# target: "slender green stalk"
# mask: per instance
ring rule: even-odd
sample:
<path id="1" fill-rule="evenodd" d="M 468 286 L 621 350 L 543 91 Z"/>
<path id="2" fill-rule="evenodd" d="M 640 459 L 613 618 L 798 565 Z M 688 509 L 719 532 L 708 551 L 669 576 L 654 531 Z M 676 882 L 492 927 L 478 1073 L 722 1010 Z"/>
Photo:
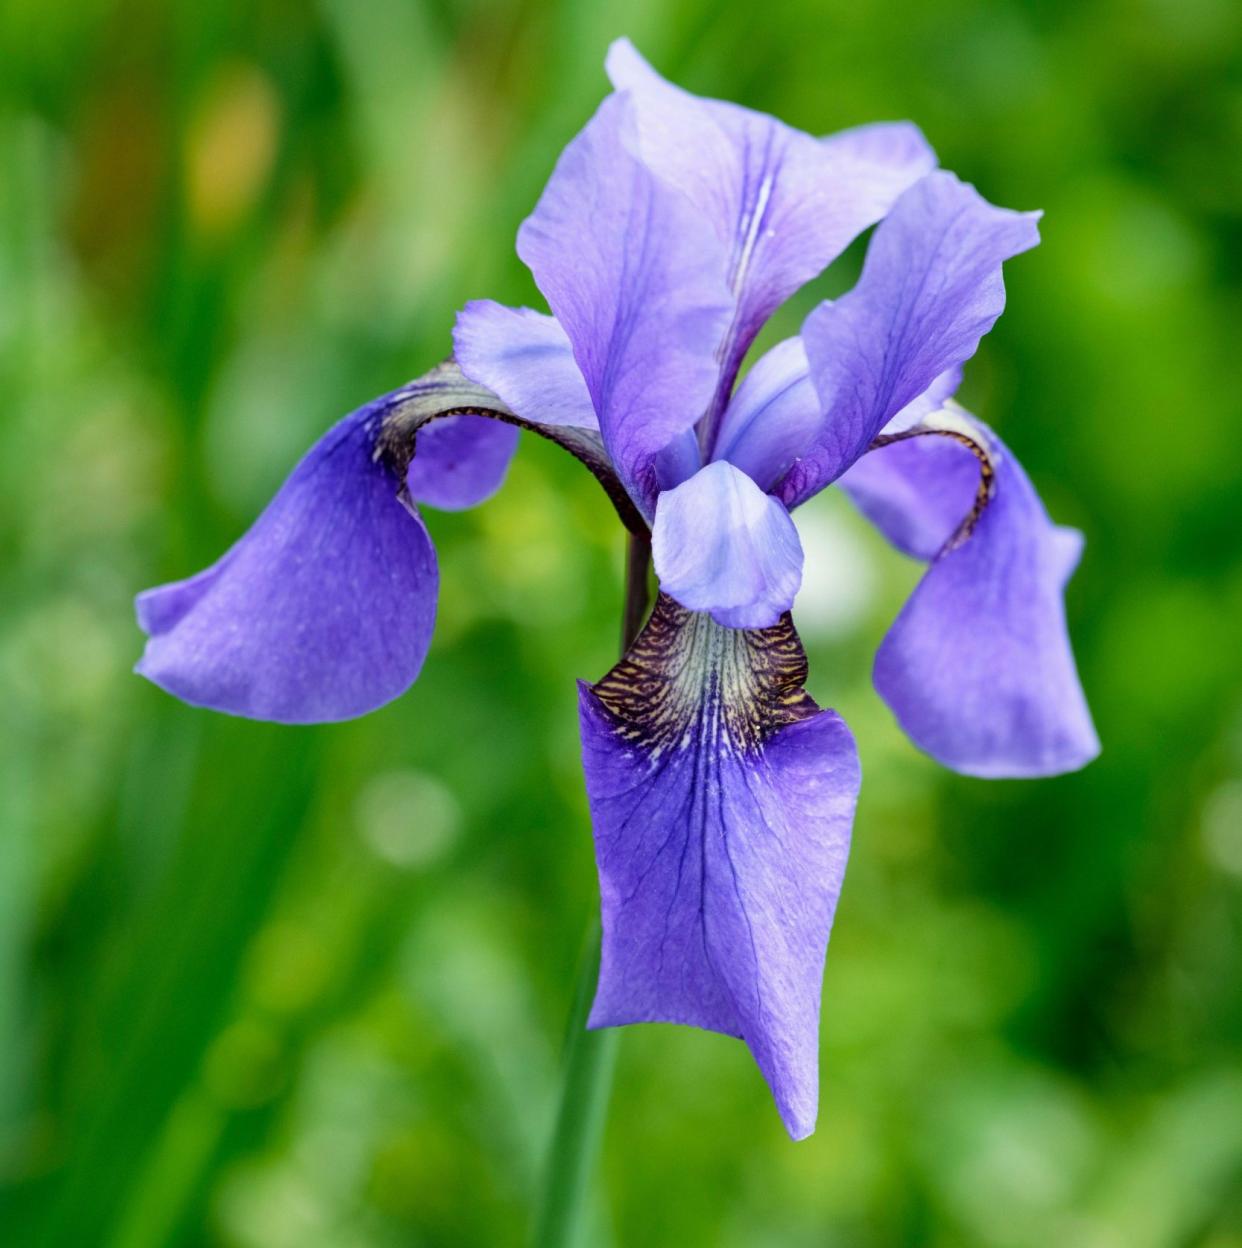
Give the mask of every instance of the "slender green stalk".
<path id="1" fill-rule="evenodd" d="M 625 594 L 622 618 L 621 653 L 625 653 L 637 636 L 645 620 L 650 599 L 649 586 L 649 572 L 651 560 L 650 536 L 646 533 L 638 534 L 629 533 L 628 538 L 625 577 Z"/>
<path id="2" fill-rule="evenodd" d="M 586 1023 L 598 975 L 601 933 L 598 920 L 592 925 L 577 985 L 566 1038 L 562 1092 L 534 1234 L 535 1248 L 572 1248 L 579 1243 L 586 1196 L 599 1151 L 606 1116 L 620 1034 L 617 1029 L 587 1030 Z M 648 579 L 651 546 L 646 535 L 630 535 L 627 553 L 625 599 L 622 621 L 622 653 L 626 650 L 642 626 L 649 600 Z"/>

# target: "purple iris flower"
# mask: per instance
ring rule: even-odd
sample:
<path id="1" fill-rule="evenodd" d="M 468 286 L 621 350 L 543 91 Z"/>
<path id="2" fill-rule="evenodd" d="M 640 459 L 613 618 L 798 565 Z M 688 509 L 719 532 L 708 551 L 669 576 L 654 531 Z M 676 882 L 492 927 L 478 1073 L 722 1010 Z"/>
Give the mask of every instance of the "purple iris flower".
<path id="1" fill-rule="evenodd" d="M 296 723 L 356 717 L 401 694 L 417 678 L 432 632 L 438 583 L 435 553 L 416 503 L 451 509 L 476 505 L 499 487 L 521 426 L 560 442 L 596 473 L 631 532 L 649 537 L 661 594 L 643 631 L 611 673 L 579 689 L 582 748 L 602 892 L 603 958 L 590 1026 L 669 1020 L 744 1038 L 794 1139 L 811 1133 L 816 1119 L 820 992 L 827 941 L 845 868 L 861 769 L 847 725 L 805 693 L 806 659 L 790 616 L 804 561 L 791 510 L 835 482 L 898 548 L 929 566 L 876 654 L 874 683 L 913 742 L 947 766 L 978 777 L 1047 776 L 1083 766 L 1099 749 L 1067 639 L 1062 593 L 1081 553 L 1081 535 L 1052 523 L 1018 462 L 987 426 L 951 402 L 962 368 L 1004 307 L 1001 262 L 1037 244 L 1037 214 L 1001 210 L 945 171 L 913 125 L 874 124 L 819 140 L 733 104 L 699 99 L 665 82 L 622 40 L 606 62 L 615 89 L 565 151 L 517 243 L 553 315 L 476 301 L 457 317 L 453 361 L 344 418 L 307 455 L 250 531 L 209 570 L 140 595 L 137 614 L 150 639 L 137 670 L 184 701 L 246 716 Z M 735 384 L 746 352 L 772 311 L 878 221 L 857 286 L 809 314 L 799 335 L 772 348 Z"/>

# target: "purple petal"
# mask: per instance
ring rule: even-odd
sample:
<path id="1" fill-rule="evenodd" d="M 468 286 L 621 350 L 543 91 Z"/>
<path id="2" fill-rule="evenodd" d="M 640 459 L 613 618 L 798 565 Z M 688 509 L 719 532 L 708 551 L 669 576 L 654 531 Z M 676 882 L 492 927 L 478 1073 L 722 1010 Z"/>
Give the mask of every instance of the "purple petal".
<path id="1" fill-rule="evenodd" d="M 941 410 L 960 388 L 963 374 L 963 367 L 959 364 L 951 367 L 935 378 L 927 389 L 901 409 L 881 428 L 884 434 L 893 434 L 910 428 Z"/>
<path id="2" fill-rule="evenodd" d="M 950 437 L 915 436 L 871 452 L 841 481 L 861 507 L 901 549 L 933 561 L 876 654 L 875 685 L 913 741 L 939 761 L 960 772 L 986 777 L 1036 777 L 1076 770 L 1096 756 L 1100 747 L 1080 684 L 1066 627 L 1062 592 L 1081 552 L 1081 534 L 1052 524 L 1022 467 L 986 426 L 960 412 L 953 425 L 968 434 L 992 467 L 992 488 L 980 514 L 963 532 L 962 521 L 971 516 L 980 480 L 978 459 L 968 447 Z"/>
<path id="3" fill-rule="evenodd" d="M 818 1023 L 825 951 L 846 862 L 860 773 L 852 736 L 835 712 L 820 710 L 801 687 L 806 675 L 805 656 L 788 617 L 772 630 L 727 630 L 661 596 L 650 622 L 623 661 L 595 687 L 580 685 L 580 723 L 601 890 L 604 933 L 599 987 L 590 1018 L 593 1027 L 659 1020 L 692 1025 L 744 1038 L 766 1079 L 791 1137 L 801 1139 L 814 1129 L 818 1095 Z"/>
<path id="4" fill-rule="evenodd" d="M 955 533 L 975 502 L 979 486 L 979 460 L 962 443 L 948 437 L 923 436 L 891 443 L 884 454 L 864 454 L 835 482 L 896 547 L 912 557 L 930 562 Z M 959 422 L 960 407 L 946 403 L 961 383 L 961 367 L 943 372 L 928 390 L 905 407 L 883 428 L 883 438 L 906 432 L 921 424 L 950 427 Z M 973 427 L 962 427 L 969 438 Z"/>
<path id="5" fill-rule="evenodd" d="M 722 460 L 706 467 L 679 486 L 660 495 L 652 534 L 653 563 L 662 589 L 691 611 L 709 611 L 719 623 L 731 628 L 760 628 L 774 625 L 792 605 L 801 582 L 802 550 L 796 529 L 783 505 L 760 489 L 746 474 Z"/>
<path id="6" fill-rule="evenodd" d="M 723 372 L 717 394 L 717 417 L 727 398 L 740 362 L 763 323 L 788 296 L 820 272 L 863 230 L 881 218 L 905 189 L 935 166 L 935 157 L 917 128 L 908 123 L 879 124 L 818 140 L 770 117 L 729 103 L 698 98 L 662 79 L 624 38 L 612 45 L 605 65 L 616 88 L 631 91 L 635 99 L 640 156 L 662 179 L 682 189 L 720 240 L 723 269 L 736 303 L 736 312 L 719 354 Z"/>
<path id="7" fill-rule="evenodd" d="M 215 565 L 187 580 L 148 590 L 136 599 L 138 621 L 150 637 L 137 671 L 184 702 L 247 717 L 291 723 L 334 721 L 360 715 L 400 695 L 417 677 L 429 645 L 435 616 L 438 576 L 434 549 L 421 518 L 398 499 L 401 483 L 374 449 L 384 417 L 405 390 L 370 404 L 342 420 L 310 450 L 250 530 Z"/>
<path id="8" fill-rule="evenodd" d="M 727 460 L 743 470 L 764 489 L 773 489 L 810 446 L 823 421 L 819 397 L 810 378 L 807 356 L 799 336 L 781 341 L 754 364 L 735 393 L 726 410 L 713 458 Z M 887 432 L 907 428 L 944 405 L 960 385 L 961 367 L 943 372 L 925 393 L 915 398 L 884 427 Z"/>
<path id="9" fill-rule="evenodd" d="M 458 314 L 453 334 L 455 357 L 466 376 L 496 392 L 515 413 L 538 424 L 598 429 L 598 423 L 586 383 L 575 361 L 569 338 L 554 318 L 525 308 L 512 309 L 488 300 L 472 301 Z"/>
<path id="10" fill-rule="evenodd" d="M 518 427 L 480 416 L 460 415 L 436 419 L 419 431 L 406 479 L 409 494 L 415 501 L 444 510 L 462 510 L 483 502 L 500 488 L 515 450 L 520 432 Z"/>
<path id="11" fill-rule="evenodd" d="M 713 453 L 714 460 L 727 460 L 748 474 L 763 490 L 774 488 L 811 443 L 822 422 L 820 401 L 810 378 L 806 354 L 800 338 L 795 336 L 777 344 L 755 362 L 727 406 Z"/>
<path id="12" fill-rule="evenodd" d="M 969 359 L 1004 307 L 1001 261 L 1037 244 L 1037 213 L 1022 214 L 995 208 L 950 174 L 939 172 L 927 176 L 904 194 L 873 236 L 858 285 L 840 300 L 819 306 L 805 321 L 802 336 L 824 415 L 820 434 L 777 491 L 791 508 L 831 482 L 859 457 L 882 427 L 899 411 L 931 386 L 937 376 Z"/>
<path id="13" fill-rule="evenodd" d="M 668 443 L 695 423 L 706 407 L 716 384 L 715 348 L 727 326 L 732 304 L 720 274 L 718 241 L 703 229 L 692 206 L 677 190 L 659 181 L 631 152 L 633 118 L 627 94 L 608 96 L 588 125 L 565 149 L 535 210 L 519 231 L 518 249 L 568 337 L 591 398 L 607 448 L 625 486 L 639 506 L 650 512 L 657 494 L 653 458 Z"/>

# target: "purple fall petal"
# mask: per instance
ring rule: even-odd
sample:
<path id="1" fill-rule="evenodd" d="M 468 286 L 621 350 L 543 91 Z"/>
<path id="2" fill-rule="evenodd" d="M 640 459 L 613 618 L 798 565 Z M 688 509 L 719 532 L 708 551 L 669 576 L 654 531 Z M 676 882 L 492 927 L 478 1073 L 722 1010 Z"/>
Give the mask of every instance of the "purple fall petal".
<path id="1" fill-rule="evenodd" d="M 518 249 L 568 337 L 591 398 L 603 438 L 620 477 L 636 503 L 650 514 L 657 493 L 653 458 L 680 433 L 692 427 L 709 402 L 716 383 L 715 349 L 727 327 L 732 305 L 721 275 L 718 240 L 703 228 L 686 197 L 654 176 L 632 152 L 634 122 L 629 95 L 608 96 L 586 128 L 566 147 L 539 202 L 519 232 Z"/>
<path id="2" fill-rule="evenodd" d="M 661 178 L 684 191 L 719 240 L 722 271 L 736 303 L 727 338 L 718 345 L 722 377 L 715 397 L 716 417 L 725 404 L 741 361 L 762 324 L 788 296 L 823 270 L 863 230 L 880 218 L 907 187 L 935 166 L 935 156 L 916 127 L 908 123 L 876 124 L 819 140 L 767 116 L 730 103 L 696 97 L 661 78 L 626 39 L 611 46 L 605 66 L 615 87 L 634 94 L 640 156 Z"/>
<path id="3" fill-rule="evenodd" d="M 983 424 L 959 412 L 953 419 L 986 454 L 994 475 L 989 499 L 964 538 L 959 530 L 975 504 L 980 478 L 977 456 L 959 441 L 932 434 L 912 437 L 868 453 L 841 482 L 862 509 L 900 549 L 932 563 L 876 653 L 875 685 L 913 741 L 942 763 L 962 773 L 994 778 L 1047 776 L 1077 769 L 1099 754 L 1099 744 L 1080 684 L 1066 627 L 1062 592 L 1079 559 L 1081 535 L 1052 523 L 1018 461 Z"/>
<path id="4" fill-rule="evenodd" d="M 723 461 L 709 465 L 679 486 L 660 495 L 652 534 L 653 562 L 662 590 L 690 610 L 710 612 L 717 622 L 731 628 L 764 628 L 775 624 L 792 605 L 801 582 L 802 550 L 796 529 L 783 505 L 760 489 L 744 472 Z"/>
<path id="5" fill-rule="evenodd" d="M 820 432 L 776 492 L 792 508 L 831 482 L 862 454 L 881 428 L 944 373 L 970 358 L 1005 306 L 1001 262 L 1038 243 L 1037 214 L 997 209 L 949 173 L 931 173 L 904 194 L 873 235 L 859 283 L 847 295 L 810 313 L 801 334 L 824 415 Z"/>
<path id="6" fill-rule="evenodd" d="M 409 494 L 415 501 L 443 510 L 463 510 L 483 502 L 499 489 L 515 451 L 520 432 L 518 427 L 480 416 L 460 415 L 434 420 L 418 432 L 414 456 L 409 465 L 406 478 Z"/>
<path id="7" fill-rule="evenodd" d="M 601 889 L 604 936 L 599 987 L 589 1022 L 594 1027 L 658 1020 L 693 1025 L 743 1038 L 768 1082 L 790 1136 L 800 1140 L 814 1129 L 818 1095 L 818 1023 L 825 951 L 846 862 L 860 773 L 852 736 L 835 712 L 821 711 L 803 690 L 805 656 L 787 615 L 777 627 L 753 632 L 721 628 L 705 615 L 686 612 L 663 594 L 647 627 L 622 662 L 596 686 L 580 685 L 580 722 Z"/>
<path id="8" fill-rule="evenodd" d="M 472 301 L 458 314 L 453 334 L 455 358 L 466 376 L 495 392 L 516 414 L 538 424 L 599 429 L 588 388 L 575 360 L 569 338 L 554 318 L 525 308 L 509 308 L 489 300 Z"/>
<path id="9" fill-rule="evenodd" d="M 213 566 L 187 580 L 148 590 L 136 599 L 138 621 L 150 638 L 136 671 L 185 702 L 246 717 L 290 723 L 333 721 L 363 714 L 400 695 L 417 677 L 429 645 L 435 616 L 438 576 L 434 549 L 421 518 L 398 499 L 401 483 L 375 451 L 378 428 L 400 392 L 365 407 L 342 420 L 310 450 L 247 534 Z"/>

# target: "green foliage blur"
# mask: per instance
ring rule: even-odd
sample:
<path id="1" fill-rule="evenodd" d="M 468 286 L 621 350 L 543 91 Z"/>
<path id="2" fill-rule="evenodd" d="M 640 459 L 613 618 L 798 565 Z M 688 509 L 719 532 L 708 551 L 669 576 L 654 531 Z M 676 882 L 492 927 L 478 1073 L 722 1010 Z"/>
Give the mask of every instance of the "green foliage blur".
<path id="1" fill-rule="evenodd" d="M 1003 205 L 1045 208 L 1044 245 L 1008 266 L 1009 309 L 969 369 L 964 401 L 1003 432 L 1057 519 L 1087 532 L 1086 558 L 1068 593 L 1071 627 L 1105 752 L 1087 771 L 1050 782 L 990 783 L 951 776 L 908 745 L 869 685 L 870 656 L 918 573 L 831 496 L 800 514 L 810 572 L 795 615 L 811 656 L 811 692 L 854 726 L 866 777 L 825 983 L 820 1129 L 792 1146 L 743 1046 L 720 1036 L 658 1025 L 626 1031 L 586 1242 L 592 1245 L 1234 1247 L 1242 1246 L 1242 239 L 1242 10 L 1234 0 L 909 0 L 882 8 L 836 0 L 723 5 L 706 0 L 317 0 L 2 0 L 0 34 L 0 1241 L 8 1248 L 311 1248 L 521 1244 L 526 1238 L 557 1094 L 563 1032 L 597 891 L 578 756 L 574 677 L 599 678 L 616 657 L 622 550 L 620 530 L 595 482 L 552 446 L 527 439 L 500 495 L 474 513 L 429 515 L 444 571 L 438 632 L 423 678 L 401 701 L 357 723 L 303 730 L 254 724 L 186 708 L 129 673 L 142 647 L 130 604 L 135 590 L 198 570 L 242 532 L 304 449 L 338 416 L 443 358 L 455 309 L 474 296 L 541 305 L 511 246 L 559 151 L 601 98 L 606 42 L 624 32 L 670 77 L 821 133 L 875 118 L 916 119 L 948 165 Z M 856 272 L 859 250 L 782 312 L 768 342 Z"/>

